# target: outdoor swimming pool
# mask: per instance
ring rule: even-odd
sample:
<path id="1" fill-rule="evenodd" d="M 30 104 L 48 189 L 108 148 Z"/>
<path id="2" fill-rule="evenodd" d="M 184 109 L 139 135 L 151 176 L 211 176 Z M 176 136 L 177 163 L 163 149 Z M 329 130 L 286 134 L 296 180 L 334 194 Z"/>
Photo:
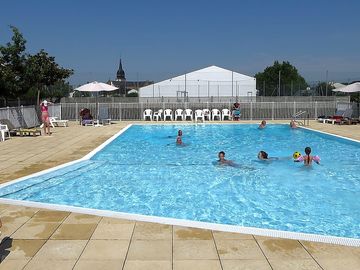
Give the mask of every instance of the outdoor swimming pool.
<path id="1" fill-rule="evenodd" d="M 3 198 L 107 210 L 153 216 L 241 226 L 353 238 L 360 239 L 360 234 L 360 143 L 304 129 L 291 130 L 287 125 L 269 125 L 265 130 L 258 130 L 256 125 L 133 125 L 89 160 L 85 160 L 64 168 L 5 186 L 0 189 L 0 197 Z M 313 164 L 310 168 L 292 161 L 291 156 L 294 151 L 304 152 L 305 146 L 311 146 L 313 154 L 321 156 L 321 165 Z M 226 158 L 238 163 L 238 167 L 220 166 L 212 164 L 217 160 L 217 153 L 222 150 L 226 152 Z M 281 159 L 271 162 L 257 161 L 258 150 L 265 150 L 270 155 Z M 178 128 L 182 129 L 185 147 L 176 146 L 175 141 Z"/>

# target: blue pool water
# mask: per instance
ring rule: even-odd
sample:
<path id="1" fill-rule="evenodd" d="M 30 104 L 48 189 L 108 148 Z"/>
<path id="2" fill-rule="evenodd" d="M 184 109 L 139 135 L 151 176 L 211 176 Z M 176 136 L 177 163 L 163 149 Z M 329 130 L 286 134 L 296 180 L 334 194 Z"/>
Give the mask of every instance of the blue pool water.
<path id="1" fill-rule="evenodd" d="M 360 238 L 360 144 L 332 136 L 303 129 L 292 130 L 286 125 L 269 125 L 265 130 L 258 130 L 256 125 L 218 125 L 148 126 L 134 125 L 89 160 L 37 177 L 13 184 L 0 189 L 0 196 L 5 198 L 110 210 L 131 213 L 217 223 L 355 238 Z M 291 156 L 294 151 L 303 152 L 306 146 L 312 147 L 313 153 L 321 156 L 321 165 L 314 164 L 310 167 L 292 161 Z M 237 163 L 238 167 L 218 166 L 213 164 L 217 159 L 217 153 L 222 150 L 226 152 L 226 157 Z M 260 149 L 281 160 L 269 162 L 257 161 L 257 154 Z M 176 133 L 179 128 L 183 130 L 185 147 L 175 146 Z"/>

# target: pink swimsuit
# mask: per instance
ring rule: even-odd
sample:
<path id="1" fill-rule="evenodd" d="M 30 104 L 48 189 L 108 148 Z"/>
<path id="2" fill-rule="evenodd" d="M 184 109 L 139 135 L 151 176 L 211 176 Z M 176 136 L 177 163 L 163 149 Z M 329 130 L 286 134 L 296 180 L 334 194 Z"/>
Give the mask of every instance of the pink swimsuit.
<path id="1" fill-rule="evenodd" d="M 48 107 L 43 105 L 42 104 L 40 108 L 42 113 L 42 114 L 41 118 L 42 116 L 42 122 L 47 122 L 48 124 L 49 120 Z"/>

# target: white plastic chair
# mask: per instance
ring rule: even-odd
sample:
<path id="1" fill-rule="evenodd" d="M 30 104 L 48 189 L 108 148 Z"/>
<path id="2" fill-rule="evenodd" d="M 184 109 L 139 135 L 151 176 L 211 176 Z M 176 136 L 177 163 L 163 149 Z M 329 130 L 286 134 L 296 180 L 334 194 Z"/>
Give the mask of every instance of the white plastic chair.
<path id="1" fill-rule="evenodd" d="M 211 119 L 211 113 L 209 109 L 203 109 L 204 116 L 204 120 L 206 120 L 210 121 Z"/>
<path id="2" fill-rule="evenodd" d="M 175 112 L 175 121 L 179 119 L 177 118 L 181 118 L 182 122 L 184 119 L 183 110 L 181 109 L 177 109 Z"/>
<path id="3" fill-rule="evenodd" d="M 190 109 L 185 109 L 184 115 L 185 119 L 185 122 L 189 117 L 192 122 L 193 118 L 193 111 Z"/>
<path id="4" fill-rule="evenodd" d="M 220 119 L 221 121 L 221 114 L 219 110 L 217 109 L 213 109 L 211 110 L 212 114 L 212 119 L 213 121 L 216 120 L 217 117 L 219 121 Z"/>
<path id="5" fill-rule="evenodd" d="M 228 119 L 226 120 L 231 120 L 231 114 L 229 109 L 222 109 L 222 120 L 224 121 L 226 117 Z"/>
<path id="6" fill-rule="evenodd" d="M 10 138 L 10 132 L 7 125 L 0 124 L 0 141 L 5 141 L 5 133 L 7 133 L 9 138 Z"/>
<path id="7" fill-rule="evenodd" d="M 199 119 L 203 121 L 204 123 L 204 115 L 203 111 L 198 109 L 199 110 L 195 110 L 195 115 L 194 117 L 196 123 Z"/>
<path id="8" fill-rule="evenodd" d="M 152 110 L 150 109 L 146 109 L 145 111 L 144 109 L 143 116 L 143 120 L 146 121 L 148 117 L 150 120 L 151 122 L 152 120 Z"/>
<path id="9" fill-rule="evenodd" d="M 159 121 L 160 118 L 160 120 L 162 119 L 162 115 L 163 111 L 164 110 L 160 109 L 156 112 L 154 112 L 153 116 L 153 120 Z"/>
<path id="10" fill-rule="evenodd" d="M 170 118 L 171 121 L 173 121 L 173 113 L 171 109 L 165 109 L 164 112 L 164 121 L 168 120 L 166 119 L 169 118 Z"/>

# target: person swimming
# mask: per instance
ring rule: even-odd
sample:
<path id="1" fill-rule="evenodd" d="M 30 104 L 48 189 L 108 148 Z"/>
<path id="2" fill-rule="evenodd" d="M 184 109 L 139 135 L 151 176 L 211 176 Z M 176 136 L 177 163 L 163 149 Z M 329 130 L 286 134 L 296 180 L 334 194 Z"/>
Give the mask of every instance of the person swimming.
<path id="1" fill-rule="evenodd" d="M 295 121 L 293 120 L 291 120 L 290 124 L 290 128 L 294 129 L 298 128 L 298 127 Z"/>
<path id="2" fill-rule="evenodd" d="M 263 151 L 260 151 L 258 154 L 258 159 L 261 160 L 267 161 L 274 160 L 279 160 L 279 158 L 277 157 L 269 157 L 267 152 Z"/>
<path id="3" fill-rule="evenodd" d="M 268 160 L 268 154 L 264 151 L 260 151 L 258 154 L 258 159 L 263 160 Z"/>
<path id="4" fill-rule="evenodd" d="M 262 120 L 258 128 L 260 129 L 264 129 L 265 128 L 267 123 L 266 122 L 265 120 Z"/>
<path id="5" fill-rule="evenodd" d="M 236 167 L 239 166 L 233 162 L 233 161 L 225 159 L 225 153 L 224 151 L 220 151 L 218 154 L 218 159 L 219 157 L 217 164 L 222 165 L 226 165 Z"/>
<path id="6" fill-rule="evenodd" d="M 182 138 L 181 136 L 178 136 L 176 140 L 176 144 L 179 145 L 183 145 Z"/>
<path id="7" fill-rule="evenodd" d="M 305 150 L 305 156 L 301 156 L 297 159 L 293 161 L 296 162 L 303 162 L 305 163 L 303 164 L 308 166 L 312 164 L 312 160 L 313 161 L 318 164 L 320 164 L 320 157 L 318 156 L 311 156 L 311 149 L 310 147 L 306 147 Z"/>

